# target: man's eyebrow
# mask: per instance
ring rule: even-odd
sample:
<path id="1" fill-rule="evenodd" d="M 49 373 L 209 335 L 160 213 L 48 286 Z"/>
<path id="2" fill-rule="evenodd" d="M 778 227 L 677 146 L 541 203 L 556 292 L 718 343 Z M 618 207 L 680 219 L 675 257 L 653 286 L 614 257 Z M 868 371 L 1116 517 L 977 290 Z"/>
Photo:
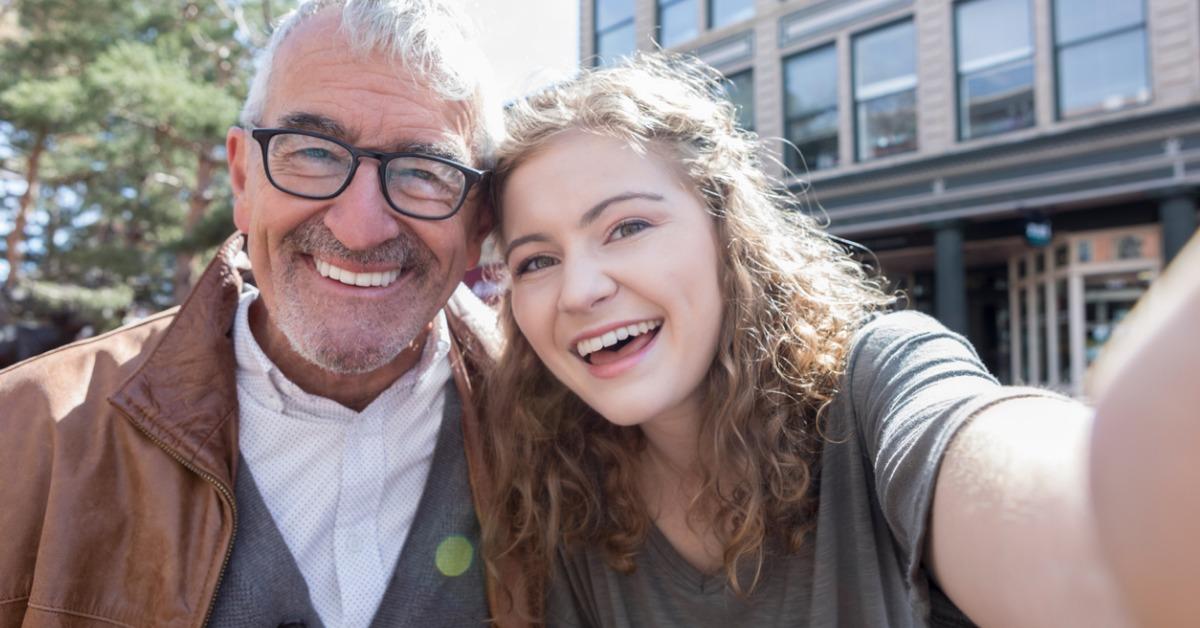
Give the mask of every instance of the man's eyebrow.
<path id="1" fill-rule="evenodd" d="M 416 153 L 444 158 L 466 165 L 471 165 L 470 160 L 463 148 L 452 142 L 432 143 L 410 142 L 402 142 L 390 146 L 388 152 L 397 152 Z"/>
<path id="2" fill-rule="evenodd" d="M 658 202 L 663 201 L 663 196 L 658 194 L 642 192 L 626 192 L 608 198 L 598 203 L 582 215 L 579 221 L 579 227 L 586 227 L 599 218 L 600 215 L 610 206 L 616 203 L 636 199 L 643 199 Z"/>
<path id="3" fill-rule="evenodd" d="M 592 223 L 610 206 L 616 203 L 636 199 L 642 199 L 660 202 L 664 200 L 663 196 L 654 193 L 638 192 L 626 192 L 608 198 L 599 202 L 581 216 L 579 223 L 580 227 L 586 227 Z M 546 242 L 550 239 L 543 233 L 534 233 L 516 238 L 506 245 L 504 259 L 507 260 L 513 250 L 520 245 L 532 242 Z"/>
<path id="4" fill-rule="evenodd" d="M 303 112 L 285 114 L 279 121 L 279 127 L 317 132 L 344 140 L 349 137 L 346 129 L 337 121 L 322 115 Z"/>

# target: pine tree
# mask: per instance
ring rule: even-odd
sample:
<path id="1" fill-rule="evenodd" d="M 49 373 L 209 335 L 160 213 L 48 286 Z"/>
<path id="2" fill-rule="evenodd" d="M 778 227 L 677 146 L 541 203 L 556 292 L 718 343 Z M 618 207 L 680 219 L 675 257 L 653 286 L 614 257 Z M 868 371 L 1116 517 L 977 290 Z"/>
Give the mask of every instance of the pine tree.
<path id="1" fill-rule="evenodd" d="M 100 331 L 119 324 L 129 313 L 153 311 L 181 301 L 190 288 L 195 269 L 232 230 L 231 205 L 224 164 L 224 135 L 235 120 L 252 67 L 252 55 L 265 42 L 269 21 L 293 3 L 285 0 L 213 0 L 205 3 L 157 0 L 0 0 L 0 176 L 0 217 L 12 228 L 3 241 L 8 270 L 0 300 L 12 318 L 41 321 L 71 319 Z M 2 25 L 15 16 L 15 27 L 6 32 Z"/>

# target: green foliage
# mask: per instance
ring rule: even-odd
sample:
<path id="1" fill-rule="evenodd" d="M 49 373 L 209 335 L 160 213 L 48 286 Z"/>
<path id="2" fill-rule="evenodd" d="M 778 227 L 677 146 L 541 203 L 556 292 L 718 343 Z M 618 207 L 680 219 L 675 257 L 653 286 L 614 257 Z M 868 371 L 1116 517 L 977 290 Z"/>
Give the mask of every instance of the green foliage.
<path id="1" fill-rule="evenodd" d="M 83 286 L 36 281 L 26 281 L 17 296 L 22 297 L 20 301 L 29 312 L 38 314 L 46 319 L 69 319 L 104 328 L 110 328 L 119 325 L 123 317 L 131 308 L 134 302 L 134 290 L 128 286 L 117 286 L 102 288 L 88 288 Z"/>
<path id="2" fill-rule="evenodd" d="M 224 136 L 225 130 L 236 121 L 240 102 L 227 89 L 208 83 L 198 82 L 189 72 L 183 52 L 175 42 L 160 42 L 153 45 L 136 42 L 118 42 L 105 51 L 89 70 L 88 76 L 98 99 L 107 106 L 112 115 L 149 126 L 169 129 L 181 141 L 203 141 Z"/>
<path id="3" fill-rule="evenodd" d="M 83 88 L 77 77 L 66 76 L 54 78 L 33 78 L 17 82 L 0 93 L 0 104 L 10 121 L 32 129 L 64 127 L 72 125 L 80 116 L 81 108 L 85 106 Z"/>
<path id="4" fill-rule="evenodd" d="M 236 119 L 252 69 L 252 57 L 268 33 L 267 17 L 279 17 L 295 0 L 15 0 L 9 10 L 17 15 L 17 32 L 0 36 L 0 164 L 10 182 L 0 179 L 0 225 L 12 225 L 23 186 L 14 182 L 26 177 L 39 140 L 44 148 L 38 170 L 39 191 L 30 208 L 22 249 L 21 280 L 13 291 L 0 293 L 0 315 L 37 321 L 61 320 L 67 314 L 102 331 L 118 323 L 124 312 L 160 309 L 176 301 L 176 265 L 192 266 L 205 259 L 232 231 L 232 205 L 224 162 L 224 136 Z"/>

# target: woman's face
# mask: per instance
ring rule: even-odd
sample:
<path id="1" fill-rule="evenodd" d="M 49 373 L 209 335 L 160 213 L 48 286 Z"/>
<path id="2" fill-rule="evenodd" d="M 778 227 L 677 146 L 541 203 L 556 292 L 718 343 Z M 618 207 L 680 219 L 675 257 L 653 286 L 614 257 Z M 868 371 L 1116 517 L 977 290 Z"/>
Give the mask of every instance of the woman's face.
<path id="1" fill-rule="evenodd" d="M 651 152 L 641 156 L 621 140 L 570 130 L 552 140 L 514 171 L 501 198 L 505 259 L 512 276 L 512 307 L 519 329 L 553 374 L 601 415 L 617 425 L 637 425 L 656 418 L 697 416 L 704 378 L 716 354 L 722 315 L 717 234 L 713 221 L 695 192 L 671 161 Z"/>

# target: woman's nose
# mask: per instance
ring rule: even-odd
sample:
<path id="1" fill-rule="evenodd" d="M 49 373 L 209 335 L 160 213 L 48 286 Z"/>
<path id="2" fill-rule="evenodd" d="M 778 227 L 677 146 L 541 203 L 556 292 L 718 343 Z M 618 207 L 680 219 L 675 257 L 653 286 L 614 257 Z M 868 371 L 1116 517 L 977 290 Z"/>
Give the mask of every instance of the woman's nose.
<path id="1" fill-rule="evenodd" d="M 618 283 L 614 278 L 597 260 L 588 258 L 573 260 L 564 260 L 564 271 L 563 284 L 560 294 L 559 309 L 566 312 L 586 312 L 612 297 L 618 291 Z"/>

